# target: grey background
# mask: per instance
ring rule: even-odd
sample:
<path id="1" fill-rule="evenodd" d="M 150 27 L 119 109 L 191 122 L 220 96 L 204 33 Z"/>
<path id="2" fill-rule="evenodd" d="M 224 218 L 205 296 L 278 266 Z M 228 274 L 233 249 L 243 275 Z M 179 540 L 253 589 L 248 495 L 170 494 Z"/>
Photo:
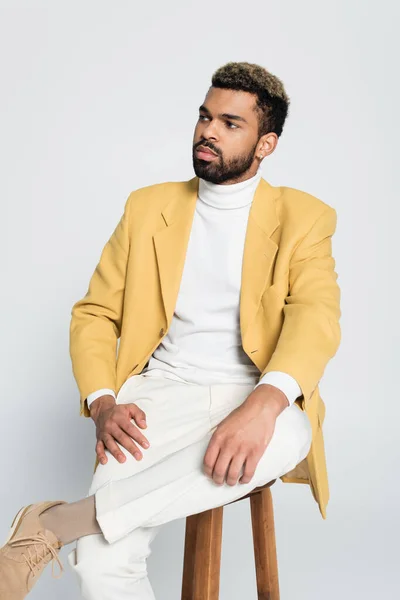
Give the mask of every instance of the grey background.
<path id="1" fill-rule="evenodd" d="M 263 176 L 274 185 L 286 185 L 310 192 L 337 209 L 338 225 L 333 244 L 342 295 L 342 346 L 328 366 L 319 389 L 328 409 L 324 428 L 331 497 L 324 522 L 308 486 L 277 482 L 273 489 L 282 600 L 335 600 L 339 598 L 398 598 L 399 489 L 398 390 L 399 332 L 397 306 L 399 288 L 398 213 L 395 173 L 399 156 L 398 4 L 394 2 L 337 1 L 237 2 L 116 2 L 71 0 L 67 2 L 0 2 L 1 234 L 1 442 L 0 536 L 5 539 L 14 513 L 24 504 L 45 499 L 77 500 L 86 494 L 92 475 L 95 439 L 93 422 L 79 417 L 79 396 L 70 366 L 68 331 L 72 304 L 84 295 L 102 248 L 118 221 L 128 194 L 134 189 L 160 181 L 189 179 L 193 174 L 191 155 L 193 129 L 213 71 L 229 60 L 258 62 L 282 79 L 293 104 L 276 152 L 263 162 Z M 222 600 L 256 598 L 248 500 L 226 507 L 224 520 L 221 590 Z M 158 599 L 175 600 L 180 597 L 184 519 L 166 524 L 154 542 L 149 564 L 150 578 Z M 52 579 L 49 566 L 30 597 L 34 600 L 79 598 L 78 586 L 66 560 L 71 545 L 60 552 L 67 572 L 61 580 Z"/>

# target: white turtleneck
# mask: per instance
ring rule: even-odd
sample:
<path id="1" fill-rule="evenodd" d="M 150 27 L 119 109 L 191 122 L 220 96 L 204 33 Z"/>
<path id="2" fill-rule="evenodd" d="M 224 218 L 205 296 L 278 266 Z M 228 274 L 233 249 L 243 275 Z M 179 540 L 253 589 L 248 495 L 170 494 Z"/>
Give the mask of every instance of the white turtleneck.
<path id="1" fill-rule="evenodd" d="M 278 371 L 268 373 L 258 381 L 260 372 L 244 351 L 241 342 L 239 311 L 242 260 L 248 217 L 255 191 L 261 178 L 261 169 L 254 176 L 242 182 L 225 185 L 214 184 L 200 178 L 198 195 L 177 302 L 171 323 L 167 333 L 150 358 L 148 366 L 141 372 L 147 376 L 163 375 L 174 379 L 198 384 L 235 383 L 248 383 L 256 386 L 266 382 L 284 391 L 290 405 L 302 393 L 298 382 L 288 374 Z M 90 394 L 87 399 L 88 405 L 101 395 L 108 393 L 115 396 L 115 391 L 102 389 Z"/>

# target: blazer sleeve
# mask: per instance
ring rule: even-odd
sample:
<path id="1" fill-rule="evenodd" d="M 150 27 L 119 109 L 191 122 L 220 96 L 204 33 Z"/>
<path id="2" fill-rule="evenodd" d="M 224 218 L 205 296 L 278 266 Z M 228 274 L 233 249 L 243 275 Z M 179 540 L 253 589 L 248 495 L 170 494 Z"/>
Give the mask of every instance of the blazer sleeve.
<path id="1" fill-rule="evenodd" d="M 320 381 L 329 360 L 335 355 L 341 341 L 341 330 L 339 322 L 341 315 L 340 302 L 341 292 L 337 282 L 338 275 L 335 270 L 335 260 L 332 256 L 332 237 L 336 229 L 337 215 L 335 208 L 328 207 L 316 220 L 308 232 L 297 245 L 291 257 L 289 271 L 289 291 L 284 308 L 284 321 L 276 347 L 266 367 L 259 378 L 272 371 L 281 371 L 287 373 L 296 379 L 300 386 L 303 399 L 307 402 Z"/>
<path id="2" fill-rule="evenodd" d="M 99 261 L 89 282 L 87 293 L 73 305 L 71 312 L 70 331 L 70 354 L 73 372 L 80 394 L 80 415 L 89 416 L 90 414 L 86 400 L 89 394 L 103 388 L 116 389 L 116 371 L 117 343 L 121 330 L 126 275 L 130 244 L 130 226 L 131 194 L 126 201 L 123 213 L 115 229 L 103 249 Z"/>

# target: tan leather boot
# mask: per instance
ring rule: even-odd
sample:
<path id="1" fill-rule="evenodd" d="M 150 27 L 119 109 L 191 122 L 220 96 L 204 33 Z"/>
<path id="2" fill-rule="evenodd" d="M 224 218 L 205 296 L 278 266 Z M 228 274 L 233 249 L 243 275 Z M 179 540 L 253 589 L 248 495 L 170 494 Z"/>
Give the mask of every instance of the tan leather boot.
<path id="1" fill-rule="evenodd" d="M 21 600 L 25 598 L 41 575 L 45 567 L 51 560 L 56 561 L 60 567 L 60 572 L 58 576 L 54 576 L 54 561 L 52 567 L 53 577 L 60 578 L 64 569 L 58 555 L 59 551 L 63 545 L 51 531 L 44 529 L 39 517 L 45 510 L 53 506 L 65 503 L 64 501 L 45 501 L 23 507 L 16 515 L 10 529 L 9 535 L 3 547 L 0 548 L 0 600 Z"/>

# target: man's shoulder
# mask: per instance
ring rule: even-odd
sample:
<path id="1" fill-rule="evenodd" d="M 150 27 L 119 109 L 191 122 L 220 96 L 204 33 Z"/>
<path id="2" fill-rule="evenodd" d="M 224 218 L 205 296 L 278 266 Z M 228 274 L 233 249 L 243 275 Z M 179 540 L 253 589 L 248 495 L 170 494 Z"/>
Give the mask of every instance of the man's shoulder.
<path id="1" fill-rule="evenodd" d="M 129 195 L 130 202 L 138 203 L 141 201 L 150 201 L 148 200 L 165 202 L 166 198 L 175 193 L 179 189 L 181 190 L 193 183 L 194 178 L 187 180 L 158 182 L 135 189 Z"/>
<path id="2" fill-rule="evenodd" d="M 336 223 L 337 217 L 336 210 L 330 204 L 313 194 L 297 188 L 286 186 L 273 186 L 276 209 L 281 226 L 287 231 L 291 232 L 295 235 L 304 235 L 320 218 L 330 223 L 332 222 Z"/>
<path id="3" fill-rule="evenodd" d="M 318 216 L 318 215 L 330 210 L 334 210 L 333 206 L 324 201 L 320 198 L 308 192 L 295 188 L 287 186 L 277 186 L 278 193 L 277 196 L 277 200 L 281 205 L 282 208 L 298 213 Z"/>

